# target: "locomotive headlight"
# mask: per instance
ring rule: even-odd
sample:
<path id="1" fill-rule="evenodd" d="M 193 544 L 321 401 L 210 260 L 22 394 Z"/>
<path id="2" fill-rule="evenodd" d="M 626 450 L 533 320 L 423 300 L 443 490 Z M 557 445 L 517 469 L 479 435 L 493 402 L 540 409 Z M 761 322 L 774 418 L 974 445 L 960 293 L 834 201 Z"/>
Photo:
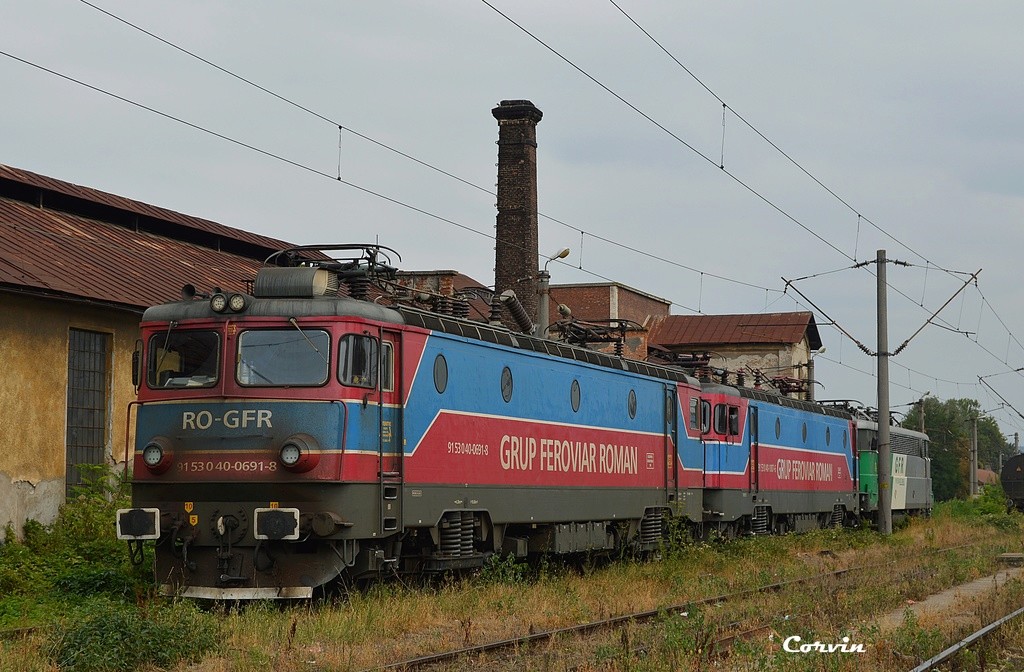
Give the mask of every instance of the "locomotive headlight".
<path id="1" fill-rule="evenodd" d="M 142 458 L 147 467 L 156 467 L 163 460 L 164 454 L 162 447 L 155 443 L 150 443 L 144 448 Z"/>
<path id="2" fill-rule="evenodd" d="M 232 312 L 240 312 L 244 310 L 246 306 L 246 298 L 240 294 L 232 294 L 228 301 L 228 306 Z"/>
<path id="3" fill-rule="evenodd" d="M 215 293 L 210 299 L 210 307 L 214 312 L 221 313 L 225 311 L 228 305 L 228 299 L 223 293 Z"/>
<path id="4" fill-rule="evenodd" d="M 280 452 L 281 461 L 287 466 L 291 467 L 297 464 L 301 459 L 303 454 L 301 448 L 294 443 L 288 442 L 283 445 Z"/>
<path id="5" fill-rule="evenodd" d="M 141 456 L 143 464 L 150 471 L 155 474 L 159 474 L 163 473 L 169 469 L 173 460 L 173 452 L 171 448 L 171 442 L 166 438 L 158 436 L 152 439 L 144 446 Z"/>
<path id="6" fill-rule="evenodd" d="M 307 434 L 299 433 L 289 437 L 282 443 L 279 454 L 279 459 L 285 469 L 294 472 L 305 472 L 314 468 L 319 462 L 321 450 L 319 445 L 315 438 Z"/>

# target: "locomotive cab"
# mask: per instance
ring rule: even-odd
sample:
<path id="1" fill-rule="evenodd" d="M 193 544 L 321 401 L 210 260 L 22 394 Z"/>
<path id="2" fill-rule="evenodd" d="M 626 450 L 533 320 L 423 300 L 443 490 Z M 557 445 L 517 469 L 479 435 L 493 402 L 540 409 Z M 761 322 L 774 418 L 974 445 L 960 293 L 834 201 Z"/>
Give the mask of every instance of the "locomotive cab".
<path id="1" fill-rule="evenodd" d="M 190 299 L 149 309 L 142 320 L 143 342 L 133 470 L 133 508 L 117 512 L 118 537 L 132 543 L 137 558 L 143 540 L 156 540 L 156 573 L 165 592 L 220 599 L 304 597 L 356 562 L 361 539 L 383 538 L 399 532 L 401 457 L 401 407 L 394 368 L 400 365 L 400 334 L 391 326 L 401 318 L 394 311 L 369 303 L 334 296 L 317 301 L 332 285 L 328 272 L 310 268 L 272 269 L 257 281 L 255 296 L 215 294 L 209 301 Z"/>

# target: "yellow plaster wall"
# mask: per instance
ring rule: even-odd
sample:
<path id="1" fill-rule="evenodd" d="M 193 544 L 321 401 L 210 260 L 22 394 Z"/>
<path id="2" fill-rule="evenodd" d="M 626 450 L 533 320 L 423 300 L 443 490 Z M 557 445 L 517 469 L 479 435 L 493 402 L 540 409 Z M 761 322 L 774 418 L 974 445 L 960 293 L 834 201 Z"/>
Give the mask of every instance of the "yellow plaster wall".
<path id="1" fill-rule="evenodd" d="M 0 388 L 0 536 L 5 525 L 11 523 L 19 533 L 25 518 L 33 518 L 45 523 L 51 522 L 64 498 L 68 335 L 71 328 L 112 334 L 111 386 L 106 453 L 110 464 L 123 462 L 127 404 L 136 397 L 131 380 L 131 358 L 138 335 L 139 314 L 82 304 L 0 292 L 0 366 L 3 382 Z"/>

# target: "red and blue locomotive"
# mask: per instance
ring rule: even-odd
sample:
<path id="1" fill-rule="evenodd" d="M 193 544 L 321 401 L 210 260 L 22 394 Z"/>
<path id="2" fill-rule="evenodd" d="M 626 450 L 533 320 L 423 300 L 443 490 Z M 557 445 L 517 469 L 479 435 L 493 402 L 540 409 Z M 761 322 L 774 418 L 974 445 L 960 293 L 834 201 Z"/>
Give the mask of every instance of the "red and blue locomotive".
<path id="1" fill-rule="evenodd" d="M 699 381 L 681 369 L 635 361 L 407 305 L 389 293 L 371 300 L 368 285 L 394 275 L 375 246 L 355 246 L 362 252 L 341 260 L 294 251 L 261 270 L 250 293 L 219 294 L 152 307 L 143 315 L 131 508 L 118 512 L 118 533 L 139 554 L 144 540 L 154 540 L 157 579 L 167 592 L 214 599 L 304 598 L 338 578 L 480 567 L 492 553 L 557 554 L 659 547 L 670 519 L 684 520 L 698 536 L 714 529 L 726 535 L 807 529 L 841 522 L 860 513 L 856 426 L 849 412 L 755 390 Z"/>

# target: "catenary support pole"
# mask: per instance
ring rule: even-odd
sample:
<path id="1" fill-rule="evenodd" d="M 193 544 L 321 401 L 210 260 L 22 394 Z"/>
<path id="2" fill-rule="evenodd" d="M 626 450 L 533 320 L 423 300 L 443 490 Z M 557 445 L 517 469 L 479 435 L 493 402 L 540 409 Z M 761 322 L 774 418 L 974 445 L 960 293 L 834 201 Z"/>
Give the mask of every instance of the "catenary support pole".
<path id="1" fill-rule="evenodd" d="M 887 311 L 886 250 L 878 250 L 876 258 L 877 272 L 877 338 L 878 432 L 878 468 L 879 510 L 878 521 L 879 531 L 886 536 L 892 534 L 891 490 L 891 465 L 889 383 L 888 358 Z"/>
<path id="2" fill-rule="evenodd" d="M 978 416 L 972 417 L 972 426 L 971 447 L 969 473 L 969 492 L 972 497 L 978 495 L 978 480 L 977 476 L 978 466 L 977 458 L 978 454 L 977 431 Z"/>

